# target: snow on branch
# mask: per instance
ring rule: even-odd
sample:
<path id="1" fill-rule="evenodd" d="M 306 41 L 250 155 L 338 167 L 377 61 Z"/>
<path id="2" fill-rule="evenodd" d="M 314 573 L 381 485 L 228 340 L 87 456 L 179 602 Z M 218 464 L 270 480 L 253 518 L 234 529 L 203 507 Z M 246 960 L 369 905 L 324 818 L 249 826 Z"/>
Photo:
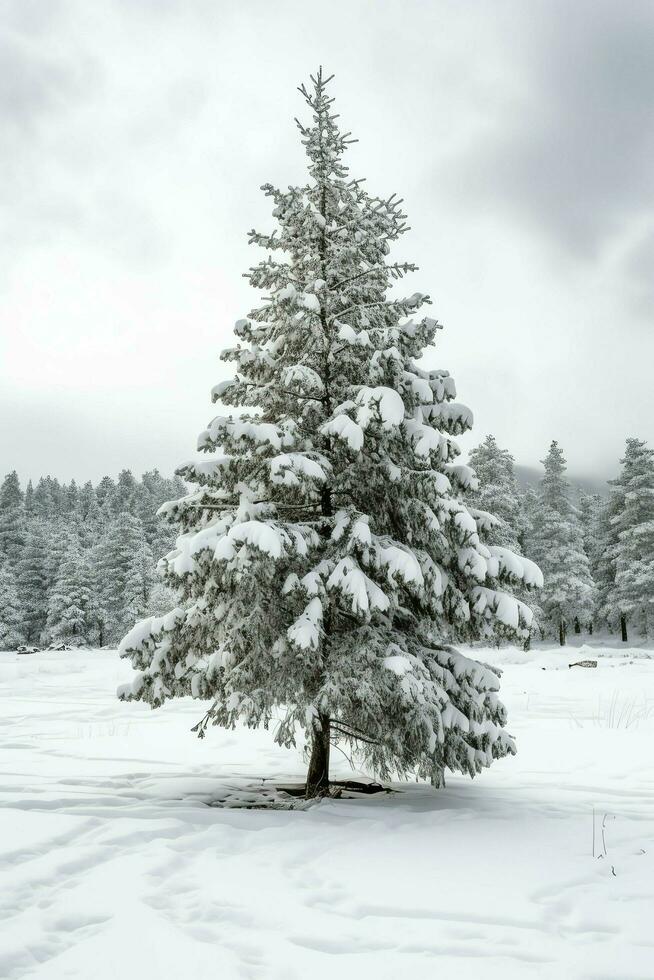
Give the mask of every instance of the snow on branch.
<path id="1" fill-rule="evenodd" d="M 356 403 L 366 410 L 357 412 L 357 421 L 364 430 L 374 414 L 384 428 L 393 428 L 399 426 L 404 419 L 405 409 L 403 401 L 399 393 L 392 388 L 381 386 L 373 388 L 362 386 L 356 396 Z"/>
<path id="2" fill-rule="evenodd" d="M 320 643 L 321 627 L 323 616 L 322 601 L 316 597 L 311 599 L 301 615 L 287 630 L 288 640 L 301 650 L 317 649 Z"/>
<path id="3" fill-rule="evenodd" d="M 518 556 L 508 549 L 498 546 L 490 546 L 489 550 L 491 554 L 497 561 L 500 573 L 505 573 L 514 578 L 523 582 L 527 587 L 542 588 L 544 583 L 542 572 L 534 562 L 523 556 Z"/>
<path id="4" fill-rule="evenodd" d="M 160 617 L 153 616 L 136 623 L 121 641 L 118 648 L 119 657 L 125 657 L 129 655 L 129 651 L 139 650 L 143 648 L 150 639 L 162 632 L 171 632 L 185 616 L 185 610 L 180 607 L 176 607 L 170 612 Z"/>
<path id="5" fill-rule="evenodd" d="M 326 583 L 327 589 L 341 593 L 345 597 L 351 600 L 351 608 L 354 613 L 361 613 L 365 614 L 373 610 L 386 611 L 389 606 L 389 599 L 385 594 L 359 567 L 351 557 L 345 557 L 339 561 Z"/>
<path id="6" fill-rule="evenodd" d="M 203 431 L 198 438 L 198 450 L 209 451 L 226 440 L 237 441 L 244 440 L 256 445 L 270 445 L 275 449 L 288 448 L 292 447 L 295 441 L 292 429 L 289 425 L 284 426 L 244 419 L 235 419 L 231 417 L 218 416 L 213 420 L 207 430 Z"/>
<path id="7" fill-rule="evenodd" d="M 360 451 L 364 442 L 364 435 L 362 427 L 347 415 L 343 414 L 338 414 L 322 426 L 320 431 L 324 434 L 329 436 L 333 436 L 347 443 L 350 449 L 356 452 Z"/>
<path id="8" fill-rule="evenodd" d="M 526 631 L 531 626 L 533 619 L 532 611 L 522 602 L 509 594 L 502 591 L 490 589 L 482 586 L 472 588 L 472 593 L 476 612 L 483 613 L 487 610 L 493 614 L 503 625 L 515 631 Z"/>
<path id="9" fill-rule="evenodd" d="M 323 483 L 328 479 L 327 474 L 331 468 L 331 464 L 323 457 L 317 460 L 303 453 L 295 452 L 296 453 L 281 454 L 272 458 L 268 463 L 272 482 L 286 486 L 301 486 L 306 480 Z"/>

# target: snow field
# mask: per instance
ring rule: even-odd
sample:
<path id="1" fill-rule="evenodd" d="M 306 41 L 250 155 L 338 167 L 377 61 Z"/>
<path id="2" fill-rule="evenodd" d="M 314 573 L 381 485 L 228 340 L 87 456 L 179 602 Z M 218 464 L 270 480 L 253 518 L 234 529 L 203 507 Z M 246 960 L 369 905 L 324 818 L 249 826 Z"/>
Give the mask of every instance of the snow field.
<path id="1" fill-rule="evenodd" d="M 2 750 L 0 797 L 0 974 L 2 978 L 165 980 L 210 975 L 226 980 L 368 978 L 563 978 L 573 980 L 650 980 L 654 973 L 654 769 L 650 752 L 654 727 L 654 662 L 644 650 L 540 649 L 529 655 L 512 649 L 473 651 L 474 656 L 501 664 L 510 731 L 517 739 L 519 756 L 500 760 L 474 781 L 449 775 L 447 789 L 436 793 L 422 783 L 397 784 L 394 795 L 322 802 L 300 810 L 221 809 L 207 803 L 256 792 L 261 780 L 298 782 L 304 770 L 301 754 L 277 748 L 268 732 L 210 730 L 202 742 L 188 731 L 202 713 L 202 706 L 185 699 L 152 712 L 146 704 L 117 702 L 114 688 L 131 678 L 131 670 L 113 651 L 0 655 Z M 598 657 L 598 669 L 568 668 L 569 661 Z M 352 776 L 346 761 L 335 751 L 335 776 Z"/>

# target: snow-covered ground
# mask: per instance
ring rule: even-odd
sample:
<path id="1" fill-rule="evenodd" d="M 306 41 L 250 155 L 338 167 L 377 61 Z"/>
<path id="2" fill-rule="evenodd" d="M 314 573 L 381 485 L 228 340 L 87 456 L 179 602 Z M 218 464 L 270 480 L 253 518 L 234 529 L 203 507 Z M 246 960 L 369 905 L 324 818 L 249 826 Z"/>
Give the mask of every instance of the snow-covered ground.
<path id="1" fill-rule="evenodd" d="M 219 809 L 206 804 L 261 777 L 297 780 L 304 769 L 300 754 L 276 748 L 269 733 L 211 729 L 203 742 L 188 732 L 201 713 L 197 704 L 183 702 L 155 710 L 114 700 L 115 686 L 129 677 L 130 669 L 111 652 L 0 654 L 1 785 L 0 790 L 0 978 L 175 980 L 204 977 L 291 980 L 512 978 L 650 980 L 654 975 L 654 662 L 645 651 L 596 649 L 475 651 L 475 656 L 504 665 L 503 692 L 520 755 L 499 762 L 475 781 L 450 776 L 446 790 L 435 792 L 423 784 L 401 784 L 394 795 L 322 802 L 304 810 Z M 599 655 L 599 669 L 567 668 L 570 660 Z M 344 759 L 339 773 L 351 775 Z"/>

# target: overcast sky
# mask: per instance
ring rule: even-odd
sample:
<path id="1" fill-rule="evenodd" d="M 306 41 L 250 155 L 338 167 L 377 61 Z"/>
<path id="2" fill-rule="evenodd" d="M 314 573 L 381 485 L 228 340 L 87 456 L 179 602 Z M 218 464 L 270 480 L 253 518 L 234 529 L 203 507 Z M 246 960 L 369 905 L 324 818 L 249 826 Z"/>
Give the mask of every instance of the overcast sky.
<path id="1" fill-rule="evenodd" d="M 411 0 L 78 0 L 0 0 L 0 472 L 16 467 L 23 478 L 48 474 L 85 481 L 129 466 L 137 473 L 156 466 L 166 472 L 194 454 L 197 434 L 214 414 L 208 391 L 228 370 L 218 359 L 234 325 L 258 300 L 241 276 L 258 254 L 245 240 L 248 229 L 273 227 L 261 183 L 300 183 L 304 159 L 292 119 L 304 108 L 295 87 L 321 64 L 337 75 L 332 87 L 344 125 L 359 138 L 348 160 L 354 176 L 367 176 L 369 191 L 403 195 L 412 228 L 397 254 L 421 265 L 407 288 L 430 293 L 443 330 L 429 366 L 448 368 L 476 418 L 472 444 L 492 431 L 522 464 L 537 464 L 552 437 L 563 443 L 572 473 L 612 475 L 628 434 L 654 440 L 654 4 L 651 0 L 474 2 Z"/>

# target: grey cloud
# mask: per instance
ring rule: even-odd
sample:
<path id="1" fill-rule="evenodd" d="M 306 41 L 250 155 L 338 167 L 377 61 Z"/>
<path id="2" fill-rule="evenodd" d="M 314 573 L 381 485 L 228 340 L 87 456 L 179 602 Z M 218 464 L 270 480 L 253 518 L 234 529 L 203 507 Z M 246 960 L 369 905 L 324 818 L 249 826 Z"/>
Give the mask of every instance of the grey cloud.
<path id="1" fill-rule="evenodd" d="M 654 311 L 654 226 L 627 252 L 623 262 L 624 272 L 631 290 L 632 304 L 637 315 L 641 316 L 647 329 L 651 332 L 652 318 Z"/>
<path id="2" fill-rule="evenodd" d="M 512 98 L 458 165 L 457 190 L 474 203 L 511 210 L 555 239 L 558 244 L 586 257 L 592 257 L 642 209 L 654 205 L 654 6 L 650 3 L 579 3 L 530 4 L 512 8 L 513 31 L 505 30 L 505 42 L 519 46 L 520 73 L 512 88 Z"/>
<path id="3" fill-rule="evenodd" d="M 31 136 L 39 122 L 58 108 L 63 110 L 75 92 L 75 72 L 70 67 L 44 56 L 39 46 L 32 44 L 21 38 L 6 34 L 0 41 L 0 121 L 4 129 L 8 126 L 12 127 L 11 139 Z"/>
<path id="4" fill-rule="evenodd" d="M 230 325 L 256 302 L 241 274 L 253 260 L 244 231 L 270 225 L 269 203 L 256 189 L 267 179 L 282 186 L 302 179 L 302 154 L 291 118 L 302 111 L 294 86 L 321 62 L 337 75 L 334 92 L 344 125 L 360 138 L 349 157 L 353 174 L 369 177 L 371 192 L 401 192 L 413 227 L 398 257 L 416 259 L 422 270 L 411 287 L 428 289 L 445 328 L 432 364 L 449 368 L 478 418 L 477 435 L 490 430 L 524 462 L 540 460 L 551 438 L 565 433 L 572 469 L 614 466 L 627 432 L 652 438 L 651 335 L 642 329 L 651 292 L 653 236 L 645 223 L 651 200 L 652 5 L 580 0 L 459 4 L 454 0 L 333 0 L 328 19 L 319 1 L 139 0 L 2 0 L 0 35 L 10 54 L 0 67 L 5 125 L 0 127 L 1 215 L 0 384 L 16 420 L 0 446 L 7 464 L 81 476 L 127 465 L 171 467 L 189 452 L 211 409 L 205 392 L 224 375 L 216 353 L 230 342 Z M 31 412 L 45 403 L 59 438 L 34 454 L 39 424 Z M 390 70 L 399 50 L 411 51 L 399 71 Z M 616 378 L 629 378 L 630 397 L 625 399 Z"/>
<path id="5" fill-rule="evenodd" d="M 26 8 L 21 17 L 14 6 L 9 28 L 0 39 L 0 209 L 3 227 L 3 245 L 8 261 L 20 246 L 76 237 L 102 247 L 111 257 L 141 267 L 166 255 L 165 241 L 151 206 L 131 188 L 125 174 L 125 161 L 129 161 L 130 145 L 138 144 L 140 153 L 149 141 L 145 127 L 111 142 L 111 106 L 106 104 L 104 67 L 90 49 L 77 50 L 71 41 L 72 7 L 46 26 Z M 184 94 L 191 94 L 196 104 L 201 104 L 201 91 L 174 83 L 161 96 L 168 109 L 155 114 L 159 123 L 158 133 L 172 128 Z M 54 28 L 58 43 L 52 44 Z"/>
<path id="6" fill-rule="evenodd" d="M 34 25 L 23 24 L 23 30 L 11 29 L 12 19 L 8 17 L 0 41 L 0 207 L 4 229 L 3 242 L 13 250 L 20 241 L 31 242 L 49 236 L 54 229 L 75 226 L 81 219 L 79 201 L 67 182 L 59 180 L 57 173 L 70 157 L 74 140 L 60 138 L 69 126 L 74 126 L 75 113 L 97 90 L 101 76 L 98 64 L 88 57 L 70 58 L 67 52 L 50 43 L 50 34 L 44 30 L 35 31 L 45 25 L 34 18 Z M 28 37 L 30 25 L 34 27 L 33 35 Z"/>
<path id="7" fill-rule="evenodd" d="M 6 28 L 16 34 L 35 38 L 49 33 L 64 11 L 64 0 L 48 0 L 47 4 L 40 0 L 2 0 L 2 21 Z"/>

